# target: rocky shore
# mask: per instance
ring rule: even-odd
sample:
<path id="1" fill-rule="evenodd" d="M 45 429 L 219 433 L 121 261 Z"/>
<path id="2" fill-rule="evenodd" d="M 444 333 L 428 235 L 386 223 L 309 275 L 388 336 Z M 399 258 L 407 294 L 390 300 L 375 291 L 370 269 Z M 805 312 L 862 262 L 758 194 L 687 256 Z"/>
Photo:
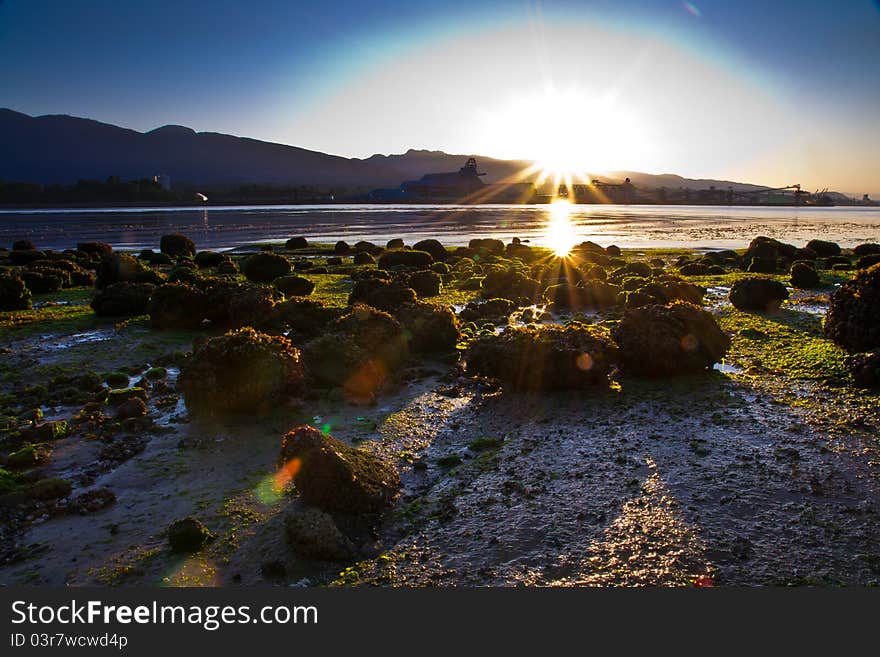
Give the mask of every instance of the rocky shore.
<path id="1" fill-rule="evenodd" d="M 880 245 L 864 243 L 851 250 L 818 238 L 800 246 L 758 236 L 742 251 L 628 251 L 584 241 L 563 258 L 518 240 L 475 239 L 465 246 L 446 246 L 435 240 L 312 244 L 306 237 L 229 252 L 202 251 L 185 235 L 168 234 L 152 249 L 127 254 L 97 241 L 54 252 L 22 240 L 0 251 L 0 578 L 3 584 L 340 585 L 722 585 L 875 584 L 880 582 L 880 443 Z"/>

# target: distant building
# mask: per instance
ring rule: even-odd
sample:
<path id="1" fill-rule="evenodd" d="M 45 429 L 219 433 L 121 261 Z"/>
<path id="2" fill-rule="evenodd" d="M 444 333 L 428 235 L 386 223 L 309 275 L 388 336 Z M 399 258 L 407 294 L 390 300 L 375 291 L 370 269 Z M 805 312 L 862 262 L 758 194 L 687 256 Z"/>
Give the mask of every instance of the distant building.
<path id="1" fill-rule="evenodd" d="M 480 178 L 483 174 L 478 172 L 475 158 L 469 158 L 465 164 L 458 172 L 438 173 L 426 174 L 416 181 L 407 181 L 401 184 L 400 189 L 404 196 L 431 199 L 463 199 L 481 190 L 485 185 Z"/>
<path id="2" fill-rule="evenodd" d="M 153 181 L 158 185 L 165 191 L 171 191 L 171 180 L 169 176 L 165 174 L 158 174 L 153 177 Z"/>

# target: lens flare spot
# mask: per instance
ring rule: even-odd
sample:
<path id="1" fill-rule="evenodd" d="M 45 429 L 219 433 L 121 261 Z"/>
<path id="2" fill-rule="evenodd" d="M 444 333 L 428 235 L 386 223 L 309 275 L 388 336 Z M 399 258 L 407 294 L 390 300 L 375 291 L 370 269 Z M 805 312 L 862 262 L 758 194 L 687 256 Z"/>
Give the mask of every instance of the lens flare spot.
<path id="1" fill-rule="evenodd" d="M 576 359 L 576 365 L 580 370 L 585 371 L 589 371 L 593 368 L 594 362 L 592 356 L 588 353 L 581 353 Z"/>
<path id="2" fill-rule="evenodd" d="M 295 458 L 285 464 L 276 472 L 262 479 L 258 484 L 254 492 L 257 499 L 263 504 L 272 504 L 280 500 L 284 490 L 295 477 L 301 467 L 301 459 Z"/>

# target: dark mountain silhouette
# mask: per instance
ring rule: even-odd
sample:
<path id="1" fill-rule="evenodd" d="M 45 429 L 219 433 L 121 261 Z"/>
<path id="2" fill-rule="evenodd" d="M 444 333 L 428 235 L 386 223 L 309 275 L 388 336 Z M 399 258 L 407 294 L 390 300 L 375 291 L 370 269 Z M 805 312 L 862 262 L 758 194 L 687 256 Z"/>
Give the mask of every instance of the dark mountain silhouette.
<path id="1" fill-rule="evenodd" d="M 183 126 L 169 125 L 144 133 L 92 120 L 62 115 L 31 116 L 8 109 L 0 109 L 0 180 L 48 184 L 70 184 L 82 179 L 106 180 L 110 175 L 125 179 L 139 179 L 165 173 L 175 183 L 209 186 L 247 184 L 278 185 L 323 185 L 367 189 L 375 187 L 397 187 L 402 181 L 417 179 L 427 172 L 457 171 L 471 154 L 450 154 L 439 151 L 411 150 L 399 155 L 374 155 L 366 159 L 346 158 L 286 145 L 210 132 L 198 132 Z M 704 188 L 713 185 L 738 189 L 755 189 L 759 186 L 710 180 L 692 180 L 670 175 L 657 176 L 635 172 L 616 172 L 614 178 L 630 177 L 635 184 L 647 187 Z M 480 170 L 486 173 L 485 182 L 496 182 L 512 178 L 529 166 L 528 162 L 478 157 Z"/>

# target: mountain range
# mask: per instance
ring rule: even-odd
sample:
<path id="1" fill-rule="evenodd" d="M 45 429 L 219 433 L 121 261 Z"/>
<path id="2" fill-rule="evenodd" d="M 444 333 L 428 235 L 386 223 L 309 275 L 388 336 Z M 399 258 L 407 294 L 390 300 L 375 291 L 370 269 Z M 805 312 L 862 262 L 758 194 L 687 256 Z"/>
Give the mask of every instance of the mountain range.
<path id="1" fill-rule="evenodd" d="M 348 158 L 281 144 L 211 132 L 197 132 L 184 126 L 168 125 L 144 133 L 88 119 L 62 115 L 32 116 L 0 107 L 0 180 L 46 184 L 71 184 L 81 179 L 104 180 L 114 175 L 124 180 L 166 175 L 175 183 L 206 186 L 252 184 L 275 185 L 317 185 L 367 189 L 381 187 L 396 187 L 403 181 L 416 179 L 429 172 L 456 171 L 472 155 L 413 149 L 398 155 L 374 155 L 366 159 Z M 690 179 L 671 174 L 658 175 L 636 172 L 614 172 L 610 178 L 630 177 L 635 186 L 700 189 L 712 186 L 742 190 L 762 189 L 759 185 L 707 179 Z M 532 163 L 522 161 L 497 159 L 476 155 L 485 182 L 496 182 L 513 177 Z"/>

